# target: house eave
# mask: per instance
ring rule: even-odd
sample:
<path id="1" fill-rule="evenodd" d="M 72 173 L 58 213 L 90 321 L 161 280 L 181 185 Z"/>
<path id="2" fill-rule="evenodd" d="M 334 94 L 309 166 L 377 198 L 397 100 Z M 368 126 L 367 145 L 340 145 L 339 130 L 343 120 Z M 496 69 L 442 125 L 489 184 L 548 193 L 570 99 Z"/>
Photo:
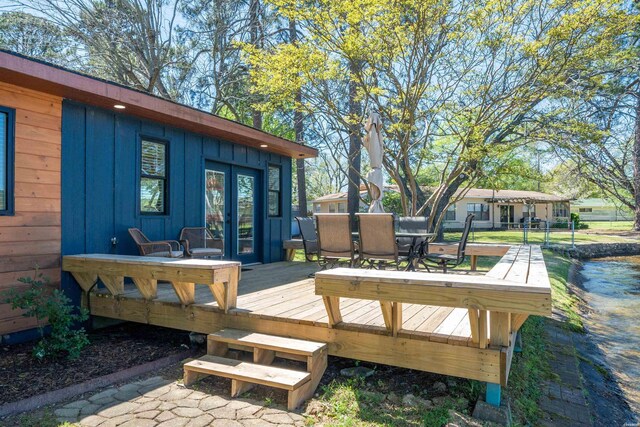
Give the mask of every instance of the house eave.
<path id="1" fill-rule="evenodd" d="M 123 113 L 115 113 L 131 115 L 150 120 L 265 151 L 294 158 L 310 158 L 318 156 L 317 150 L 221 117 L 123 86 L 61 68 L 6 51 L 0 51 L 0 81 L 105 109 L 113 110 L 115 104 L 120 104 L 126 107 Z"/>

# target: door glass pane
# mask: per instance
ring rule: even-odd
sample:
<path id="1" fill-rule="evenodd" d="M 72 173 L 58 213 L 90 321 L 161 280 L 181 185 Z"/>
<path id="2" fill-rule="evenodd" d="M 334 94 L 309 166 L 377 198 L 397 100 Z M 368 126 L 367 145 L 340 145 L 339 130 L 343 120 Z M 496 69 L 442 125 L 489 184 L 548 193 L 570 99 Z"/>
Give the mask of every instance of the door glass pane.
<path id="1" fill-rule="evenodd" d="M 225 227 L 225 173 L 211 170 L 206 170 L 205 195 L 205 216 L 206 226 L 212 233 L 215 239 L 222 239 L 222 247 L 224 247 Z"/>
<path id="2" fill-rule="evenodd" d="M 254 252 L 254 177 L 238 174 L 237 177 L 237 222 L 238 226 L 237 235 L 237 248 L 238 254 L 250 254 Z"/>

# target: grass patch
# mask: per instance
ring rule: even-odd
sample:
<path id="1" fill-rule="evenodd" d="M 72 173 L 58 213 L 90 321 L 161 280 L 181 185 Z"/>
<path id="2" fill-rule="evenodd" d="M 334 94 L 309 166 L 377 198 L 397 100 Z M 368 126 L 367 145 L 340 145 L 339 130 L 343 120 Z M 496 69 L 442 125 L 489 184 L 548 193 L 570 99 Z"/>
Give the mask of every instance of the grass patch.
<path id="1" fill-rule="evenodd" d="M 567 280 L 571 263 L 569 259 L 562 257 L 550 251 L 545 250 L 544 255 L 552 290 L 552 299 L 553 307 L 560 311 L 566 319 L 564 325 L 569 329 L 578 332 L 584 332 L 584 326 L 580 315 L 578 311 L 578 298 L 569 292 Z"/>
<path id="2" fill-rule="evenodd" d="M 489 230 L 487 231 L 475 231 L 470 234 L 469 238 L 469 242 L 476 243 L 498 243 L 523 244 L 523 230 Z M 574 240 L 576 244 L 587 243 L 615 243 L 628 242 L 630 239 L 620 236 L 614 236 L 598 234 L 591 234 L 579 231 L 575 231 Z M 560 231 L 552 230 L 550 233 L 550 244 L 571 244 L 571 231 Z M 538 230 L 534 229 L 529 231 L 528 236 L 528 243 L 533 244 L 544 244 L 544 230 Z M 445 240 L 450 242 L 459 241 L 461 237 L 461 232 L 447 232 L 443 235 Z"/>
<path id="3" fill-rule="evenodd" d="M 517 424 L 526 425 L 536 425 L 542 413 L 537 403 L 541 396 L 542 391 L 540 386 L 543 381 L 551 378 L 549 361 L 545 348 L 544 336 L 545 320 L 538 316 L 531 316 L 525 323 L 521 329 L 523 340 L 523 352 L 513 359 L 507 391 L 511 398 L 514 420 Z"/>
<path id="4" fill-rule="evenodd" d="M 580 222 L 588 225 L 588 229 L 593 230 L 600 230 L 623 231 L 631 231 L 633 228 L 633 221 L 582 221 Z"/>
<path id="5" fill-rule="evenodd" d="M 446 397 L 439 400 L 435 406 L 424 405 L 422 397 L 418 399 L 418 403 L 406 404 L 401 401 L 401 395 L 387 394 L 380 392 L 381 388 L 374 384 L 368 384 L 363 378 L 338 378 L 322 388 L 320 399 L 325 408 L 322 414 L 321 424 L 325 425 L 346 427 L 403 426 L 414 426 L 437 427 L 446 425 L 449 421 L 449 410 L 454 409 L 467 412 L 468 400 L 461 398 Z M 391 395 L 395 397 L 390 399 Z"/>
<path id="6" fill-rule="evenodd" d="M 21 427 L 75 427 L 79 425 L 66 422 L 59 422 L 56 417 L 52 409 L 48 408 L 46 410 L 20 416 L 17 420 L 17 425 Z"/>

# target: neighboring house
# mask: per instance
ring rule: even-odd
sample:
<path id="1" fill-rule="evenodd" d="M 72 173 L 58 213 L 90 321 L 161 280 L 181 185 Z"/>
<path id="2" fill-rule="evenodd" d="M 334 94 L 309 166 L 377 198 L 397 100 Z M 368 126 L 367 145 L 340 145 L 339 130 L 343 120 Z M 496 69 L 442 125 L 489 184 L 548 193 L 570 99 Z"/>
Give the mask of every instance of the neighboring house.
<path id="1" fill-rule="evenodd" d="M 616 206 L 614 203 L 606 199 L 600 198 L 588 198 L 584 199 L 579 199 L 571 202 L 571 206 L 572 212 L 579 214 L 581 221 L 616 221 L 633 220 L 633 213 L 628 209 Z"/>
<path id="2" fill-rule="evenodd" d="M 520 225 L 525 219 L 530 217 L 553 223 L 559 223 L 568 222 L 570 215 L 569 198 L 533 191 L 507 190 L 496 190 L 472 188 L 458 201 L 450 206 L 446 213 L 444 227 L 448 229 L 463 228 L 465 219 L 468 213 L 476 214 L 474 224 L 476 228 L 508 228 Z M 313 205 L 314 213 L 341 212 L 347 212 L 347 192 L 341 192 L 323 196 L 314 200 Z M 366 205 L 361 203 L 361 211 L 366 211 Z M 385 191 L 395 191 L 390 185 Z M 363 196 L 367 193 L 363 192 Z"/>
<path id="3" fill-rule="evenodd" d="M 347 213 L 347 192 L 339 192 L 319 197 L 313 201 L 313 213 Z M 363 202 L 361 204 L 361 211 L 365 210 Z M 364 197 L 365 192 L 360 194 Z"/>
<path id="4" fill-rule="evenodd" d="M 475 216 L 474 224 L 475 228 L 508 228 L 522 224 L 528 218 L 536 218 L 542 221 L 546 221 L 552 224 L 569 222 L 570 214 L 570 198 L 534 191 L 512 190 L 498 190 L 471 188 L 463 197 L 449 208 L 445 217 L 444 228 L 463 228 L 466 215 L 473 212 Z"/>
<path id="5" fill-rule="evenodd" d="M 61 283 L 62 288 L 77 304 L 80 290 L 68 273 L 61 274 L 61 255 L 91 253 L 138 254 L 137 250 L 127 231 L 131 227 L 138 227 L 152 240 L 176 239 L 183 226 L 207 226 L 224 240 L 226 257 L 247 263 L 280 261 L 284 258 L 282 241 L 290 237 L 291 209 L 291 158 L 308 158 L 318 154 L 315 150 L 235 122 L 106 81 L 94 78 L 0 50 L 0 242 L 0 291 L 18 287 L 18 277 L 33 276 L 36 267 L 56 285 Z M 6 340 L 21 340 L 6 335 L 35 327 L 34 319 L 22 317 L 7 304 L 0 304 L 0 335 Z"/>

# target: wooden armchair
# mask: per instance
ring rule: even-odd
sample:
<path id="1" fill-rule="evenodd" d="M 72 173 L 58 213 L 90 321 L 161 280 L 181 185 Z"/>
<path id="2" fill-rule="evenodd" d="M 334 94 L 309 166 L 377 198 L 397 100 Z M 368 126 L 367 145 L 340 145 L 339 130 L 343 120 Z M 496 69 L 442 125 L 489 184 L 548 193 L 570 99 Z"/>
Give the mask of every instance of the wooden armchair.
<path id="1" fill-rule="evenodd" d="M 180 243 L 174 240 L 154 241 L 149 240 L 139 228 L 131 228 L 127 230 L 138 247 L 139 251 L 142 256 L 149 256 L 162 257 L 179 258 L 184 256 Z"/>
<path id="2" fill-rule="evenodd" d="M 184 245 L 186 255 L 195 258 L 207 258 L 216 257 L 221 258 L 224 254 L 224 240 L 220 238 L 215 238 L 209 229 L 205 227 L 184 227 L 181 231 L 179 238 L 180 242 Z"/>

